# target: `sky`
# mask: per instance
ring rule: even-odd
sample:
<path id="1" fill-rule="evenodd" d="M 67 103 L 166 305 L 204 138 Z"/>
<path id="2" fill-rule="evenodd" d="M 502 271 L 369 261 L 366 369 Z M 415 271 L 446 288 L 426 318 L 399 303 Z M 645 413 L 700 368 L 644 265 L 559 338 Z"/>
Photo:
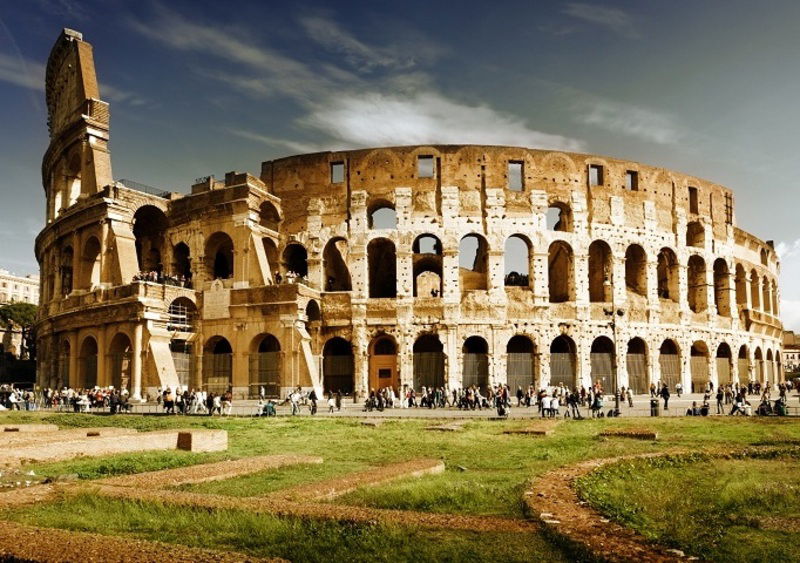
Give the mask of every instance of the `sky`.
<path id="1" fill-rule="evenodd" d="M 782 317 L 787 328 L 800 329 L 800 228 L 795 218 L 800 202 L 800 176 L 797 172 L 800 84 L 800 2 L 773 0 L 769 2 L 690 0 L 610 2 L 419 2 L 266 2 L 179 0 L 0 0 L 0 241 L 0 267 L 22 274 L 37 271 L 32 242 L 43 225 L 45 208 L 40 168 L 47 141 L 43 65 L 62 27 L 78 30 L 93 47 L 102 98 L 111 103 L 111 149 L 114 177 L 185 193 L 196 178 L 233 170 L 259 173 L 261 161 L 297 153 L 388 145 L 448 143 L 504 144 L 595 153 L 661 166 L 721 183 L 735 192 L 737 225 L 764 240 L 774 240 L 781 258 Z"/>

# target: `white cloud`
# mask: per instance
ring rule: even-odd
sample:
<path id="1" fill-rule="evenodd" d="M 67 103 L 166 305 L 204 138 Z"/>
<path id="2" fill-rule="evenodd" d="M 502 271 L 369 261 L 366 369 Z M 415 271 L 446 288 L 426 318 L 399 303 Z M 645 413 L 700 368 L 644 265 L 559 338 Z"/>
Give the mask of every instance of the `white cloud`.
<path id="1" fill-rule="evenodd" d="M 629 14 L 621 9 L 583 3 L 569 3 L 563 11 L 564 14 L 598 26 L 604 27 L 621 36 L 629 38 L 637 38 L 641 37 L 635 25 L 634 18 Z"/>
<path id="2" fill-rule="evenodd" d="M 319 147 L 328 146 L 327 138 L 345 146 L 337 148 L 407 144 L 464 143 L 521 145 L 566 150 L 583 150 L 583 144 L 577 140 L 538 131 L 529 126 L 523 118 L 498 111 L 484 103 L 468 104 L 450 100 L 439 93 L 431 76 L 419 70 L 410 70 L 421 53 L 429 57 L 437 56 L 436 47 L 423 42 L 411 50 L 412 58 L 399 55 L 401 49 L 372 47 L 353 37 L 334 22 L 318 16 L 302 18 L 301 23 L 307 35 L 326 48 L 343 54 L 348 63 L 362 72 L 380 68 L 388 75 L 370 81 L 326 61 L 312 60 L 306 63 L 259 44 L 240 29 L 233 31 L 186 20 L 182 15 L 157 5 L 157 18 L 154 22 L 131 21 L 133 28 L 142 34 L 178 50 L 189 51 L 230 63 L 222 70 L 207 64 L 195 69 L 197 73 L 258 98 L 282 95 L 297 103 L 303 113 L 295 124 L 320 138 Z M 308 144 L 261 134 L 249 128 L 232 128 L 229 133 L 263 143 L 302 151 Z"/>
<path id="3" fill-rule="evenodd" d="M 45 75 L 45 69 L 43 64 L 28 60 L 21 57 L 0 53 L 0 81 L 6 82 L 14 85 L 29 89 L 40 91 L 44 91 L 45 83 L 44 79 Z"/>
<path id="4" fill-rule="evenodd" d="M 796 332 L 800 332 L 800 300 L 789 300 L 781 298 L 780 309 L 781 320 L 785 330 L 793 330 Z"/>
<path id="5" fill-rule="evenodd" d="M 577 140 L 534 130 L 518 117 L 498 111 L 486 105 L 469 105 L 455 102 L 433 91 L 422 91 L 410 96 L 399 97 L 375 92 L 332 97 L 314 106 L 310 114 L 300 120 L 300 125 L 323 132 L 348 144 L 358 146 L 372 146 L 406 144 L 502 144 L 579 151 L 583 149 L 583 144 Z"/>
<path id="6" fill-rule="evenodd" d="M 272 137 L 244 130 L 228 128 L 226 131 L 231 134 L 245 139 L 259 142 L 269 146 L 278 147 L 285 147 L 292 151 L 299 153 L 311 153 L 326 150 L 330 150 L 334 147 L 329 147 L 296 142 L 291 140 Z"/>
<path id="7" fill-rule="evenodd" d="M 639 106 L 623 104 L 607 100 L 594 100 L 587 103 L 580 120 L 584 123 L 598 126 L 615 133 L 621 133 L 647 141 L 666 145 L 675 144 L 681 140 L 682 133 L 674 118 L 668 114 Z"/>

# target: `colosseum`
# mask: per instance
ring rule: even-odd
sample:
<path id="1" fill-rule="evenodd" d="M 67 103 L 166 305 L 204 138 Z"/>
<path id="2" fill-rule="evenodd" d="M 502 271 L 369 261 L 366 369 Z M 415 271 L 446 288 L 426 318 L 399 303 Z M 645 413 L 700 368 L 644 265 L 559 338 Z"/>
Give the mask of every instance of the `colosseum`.
<path id="1" fill-rule="evenodd" d="M 49 57 L 45 79 L 51 141 L 41 166 L 47 199 L 46 224 L 35 244 L 41 270 L 41 314 L 37 328 L 40 385 L 127 388 L 136 399 L 165 386 L 228 390 L 239 398 L 256 395 L 261 388 L 275 397 L 296 386 L 361 395 L 373 388 L 414 386 L 579 385 L 629 386 L 641 394 L 652 382 L 681 383 L 687 389 L 712 383 L 782 380 L 777 254 L 772 245 L 736 227 L 733 193 L 720 185 L 669 170 L 606 157 L 503 146 L 410 146 L 307 154 L 263 162 L 258 175 L 234 172 L 198 179 L 188 194 L 172 193 L 113 178 L 109 148 L 109 105 L 100 99 L 91 46 L 75 31 L 63 30 Z"/>

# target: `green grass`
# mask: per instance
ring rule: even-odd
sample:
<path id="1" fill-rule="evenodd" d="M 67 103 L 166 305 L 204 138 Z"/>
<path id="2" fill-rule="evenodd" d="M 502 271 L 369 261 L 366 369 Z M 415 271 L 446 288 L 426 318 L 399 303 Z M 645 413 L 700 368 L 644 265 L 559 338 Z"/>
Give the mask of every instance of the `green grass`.
<path id="1" fill-rule="evenodd" d="M 544 560 L 559 562 L 568 560 L 542 538 L 521 533 L 509 534 L 422 530 L 397 526 L 363 525 L 274 517 L 231 510 L 212 511 L 189 509 L 178 510 L 162 504 L 112 500 L 85 494 L 42 507 L 25 509 L 14 514 L 14 519 L 24 523 L 105 534 L 123 535 L 200 547 L 239 551 L 261 557 L 281 557 L 295 561 L 323 562 L 332 561 L 476 561 L 498 560 L 522 562 Z"/>
<path id="2" fill-rule="evenodd" d="M 444 460 L 446 473 L 399 481 L 356 491 L 334 501 L 378 507 L 516 517 L 523 517 L 522 495 L 529 480 L 551 469 L 586 459 L 683 447 L 697 450 L 725 445 L 733 449 L 751 444 L 800 443 L 800 425 L 788 420 L 731 418 L 677 419 L 613 419 L 563 423 L 548 437 L 502 434 L 505 429 L 530 425 L 530 421 L 470 421 L 459 433 L 426 432 L 432 420 L 392 420 L 377 428 L 362 426 L 358 420 L 301 417 L 269 419 L 228 419 L 197 417 L 88 416 L 71 414 L 3 413 L 0 423 L 51 422 L 63 427 L 124 426 L 144 431 L 174 428 L 220 428 L 229 431 L 229 451 L 222 453 L 159 452 L 118 455 L 28 466 L 42 476 L 76 473 L 84 480 L 256 455 L 301 454 L 323 457 L 325 464 L 289 467 L 218 482 L 184 486 L 185 490 L 236 496 L 260 495 L 292 486 L 302 486 L 350 472 L 423 457 Z M 174 507 L 82 497 L 1 514 L 0 516 L 42 525 L 134 535 L 139 537 L 303 560 L 319 557 L 396 560 L 545 559 L 575 558 L 538 535 L 523 538 L 427 531 L 390 527 L 360 526 L 258 517 L 233 511 L 197 511 Z M 599 431 L 608 428 L 648 427 L 660 433 L 658 442 L 596 437 Z"/>
<path id="3" fill-rule="evenodd" d="M 718 561 L 783 561 L 800 560 L 800 548 L 795 540 L 800 520 L 800 463 L 798 451 L 794 450 L 778 457 L 763 459 L 716 459 L 700 454 L 692 456 L 626 462 L 600 469 L 578 480 L 579 494 L 604 513 L 635 529 L 648 538 L 706 559 Z"/>

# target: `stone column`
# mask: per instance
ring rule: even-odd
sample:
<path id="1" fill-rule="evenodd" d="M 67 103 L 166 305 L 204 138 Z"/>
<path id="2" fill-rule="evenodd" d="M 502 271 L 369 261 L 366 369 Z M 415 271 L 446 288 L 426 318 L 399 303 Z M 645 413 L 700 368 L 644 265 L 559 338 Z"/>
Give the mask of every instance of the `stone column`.
<path id="1" fill-rule="evenodd" d="M 142 388 L 142 350 L 143 330 L 142 321 L 135 323 L 133 336 L 131 362 L 131 400 L 142 401 L 142 396 L 141 392 Z M 198 360 L 202 360 L 202 356 L 198 356 Z"/>
<path id="2" fill-rule="evenodd" d="M 97 385 L 102 386 L 106 386 L 110 383 L 107 380 L 107 359 L 106 340 L 105 336 L 106 330 L 106 325 L 101 325 L 98 329 L 97 348 L 98 346 L 97 368 Z"/>
<path id="3" fill-rule="evenodd" d="M 77 387 L 79 373 L 78 375 L 79 366 L 78 363 L 79 350 L 78 333 L 77 331 L 72 331 L 70 339 L 69 374 L 67 380 L 61 384 L 73 388 Z"/>

